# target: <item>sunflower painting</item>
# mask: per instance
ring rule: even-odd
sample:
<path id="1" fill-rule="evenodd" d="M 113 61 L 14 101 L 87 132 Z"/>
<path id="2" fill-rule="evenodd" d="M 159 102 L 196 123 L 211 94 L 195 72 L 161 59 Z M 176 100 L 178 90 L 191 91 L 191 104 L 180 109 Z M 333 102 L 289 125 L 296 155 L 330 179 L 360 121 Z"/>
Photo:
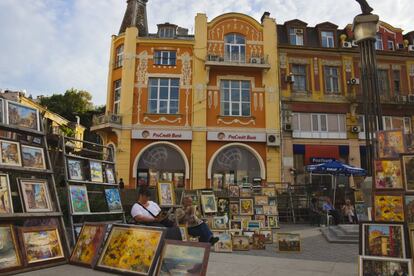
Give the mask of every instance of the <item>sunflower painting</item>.
<path id="1" fill-rule="evenodd" d="M 394 195 L 375 195 L 374 197 L 375 217 L 375 221 L 388 222 L 404 222 L 404 208 L 403 197 L 398 195 L 392 196 Z"/>

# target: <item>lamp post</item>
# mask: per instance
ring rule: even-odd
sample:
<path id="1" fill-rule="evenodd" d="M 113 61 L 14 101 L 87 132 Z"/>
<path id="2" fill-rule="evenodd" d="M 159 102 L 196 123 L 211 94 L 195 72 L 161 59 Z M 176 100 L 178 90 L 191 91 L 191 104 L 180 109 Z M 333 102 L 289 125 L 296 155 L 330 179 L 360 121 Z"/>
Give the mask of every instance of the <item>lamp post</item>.
<path id="1" fill-rule="evenodd" d="M 354 18 L 353 27 L 354 36 L 360 50 L 361 72 L 361 77 L 363 92 L 363 107 L 365 123 L 366 154 L 368 175 L 373 176 L 374 158 L 374 145 L 375 140 L 374 135 L 376 131 L 383 130 L 382 113 L 379 91 L 377 67 L 375 47 L 377 30 L 378 30 L 379 16 L 369 13 L 373 10 L 362 9 L 363 14 L 359 15 Z"/>

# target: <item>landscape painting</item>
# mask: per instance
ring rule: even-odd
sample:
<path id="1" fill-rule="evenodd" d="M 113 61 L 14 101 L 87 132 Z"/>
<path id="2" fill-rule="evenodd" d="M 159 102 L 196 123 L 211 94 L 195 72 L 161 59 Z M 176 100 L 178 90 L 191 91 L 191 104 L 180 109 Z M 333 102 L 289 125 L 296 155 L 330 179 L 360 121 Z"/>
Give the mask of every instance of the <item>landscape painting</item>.
<path id="1" fill-rule="evenodd" d="M 20 179 L 20 185 L 22 196 L 23 201 L 26 212 L 45 212 L 52 211 L 52 207 L 49 194 L 48 186 L 46 180 L 26 180 Z"/>
<path id="2" fill-rule="evenodd" d="M 14 231 L 14 227 L 11 225 L 0 225 L 0 273 L 3 272 L 18 268 L 22 265 L 22 261 L 20 257 L 19 252 L 18 243 Z"/>
<path id="3" fill-rule="evenodd" d="M 233 251 L 248 251 L 250 248 L 249 237 L 245 236 L 235 235 L 232 239 L 232 245 Z"/>
<path id="4" fill-rule="evenodd" d="M 39 169 L 46 169 L 45 159 L 44 152 L 43 148 L 34 147 L 23 145 L 22 146 L 22 154 L 23 166 L 28 168 Z"/>
<path id="5" fill-rule="evenodd" d="M 17 126 L 17 127 L 28 128 L 34 130 L 39 131 L 39 115 L 37 110 L 33 108 L 20 104 L 16 102 L 7 101 L 7 124 Z"/>
<path id="6" fill-rule="evenodd" d="M 218 233 L 214 233 L 214 236 L 219 238 L 219 240 L 214 246 L 214 251 L 217 252 L 232 252 L 232 237 L 230 233 L 222 232 Z"/>
<path id="7" fill-rule="evenodd" d="M 278 249 L 279 252 L 300 252 L 301 250 L 301 243 L 300 234 L 292 233 L 277 233 L 277 237 Z"/>
<path id="8" fill-rule="evenodd" d="M 0 150 L 1 158 L 1 164 L 5 165 L 14 166 L 20 166 L 22 165 L 21 161 L 20 148 L 19 143 L 10 141 L 0 140 L 0 144 L 1 152 Z"/>
<path id="9" fill-rule="evenodd" d="M 13 213 L 13 206 L 11 192 L 9 180 L 9 176 L 6 174 L 0 174 L 0 214 L 9 214 Z"/>
<path id="10" fill-rule="evenodd" d="M 103 179 L 102 164 L 101 162 L 91 161 L 90 162 L 90 180 L 93 182 L 103 183 Z"/>
<path id="11" fill-rule="evenodd" d="M 123 209 L 122 206 L 120 194 L 118 189 L 114 188 L 110 189 L 105 189 L 105 197 L 107 202 L 108 208 L 110 212 L 122 212 Z"/>

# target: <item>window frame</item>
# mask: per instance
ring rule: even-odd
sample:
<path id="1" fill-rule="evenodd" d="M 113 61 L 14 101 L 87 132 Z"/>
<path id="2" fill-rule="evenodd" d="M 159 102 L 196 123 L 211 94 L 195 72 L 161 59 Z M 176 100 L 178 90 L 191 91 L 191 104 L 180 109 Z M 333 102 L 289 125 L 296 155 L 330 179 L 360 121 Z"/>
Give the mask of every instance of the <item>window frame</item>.
<path id="1" fill-rule="evenodd" d="M 160 27 L 159 29 L 158 36 L 161 38 L 175 38 L 176 34 L 176 28 L 172 27 Z"/>
<path id="2" fill-rule="evenodd" d="M 120 114 L 121 95 L 122 89 L 121 91 L 122 86 L 122 82 L 121 79 L 117 79 L 119 80 L 115 80 L 113 84 L 113 94 L 114 92 L 113 99 L 113 113 L 116 114 Z M 119 95 L 119 97 L 116 96 Z"/>
<path id="3" fill-rule="evenodd" d="M 401 93 L 401 71 L 399 70 L 393 70 L 393 89 L 394 95 L 400 95 Z"/>
<path id="4" fill-rule="evenodd" d="M 179 78 L 168 78 L 154 77 L 150 77 L 148 83 L 148 103 L 147 112 L 150 114 L 156 114 L 175 115 L 179 114 L 180 110 L 180 85 Z M 151 91 L 154 86 L 152 86 L 152 80 L 157 80 L 157 94 L 156 98 L 152 99 Z M 168 95 L 166 99 L 161 98 L 161 87 L 168 87 Z M 178 88 L 178 95 L 176 100 L 171 98 L 171 94 L 172 88 Z M 166 102 L 167 104 L 167 112 L 159 112 L 161 111 L 160 104 L 162 102 Z M 176 101 L 177 105 L 177 109 L 176 113 L 172 113 L 171 110 L 171 103 Z M 156 101 L 157 105 L 157 106 L 155 111 L 151 109 L 151 101 Z M 168 80 L 168 86 L 161 86 L 161 80 Z M 178 86 L 172 86 L 171 84 L 172 80 L 176 80 L 178 84 Z"/>
<path id="5" fill-rule="evenodd" d="M 390 39 L 388 39 L 387 42 L 387 47 L 389 51 L 395 51 L 395 45 L 394 40 Z M 390 48 L 390 42 L 392 46 Z"/>
<path id="6" fill-rule="evenodd" d="M 335 48 L 335 35 L 334 31 L 330 30 L 325 30 L 320 32 L 321 38 L 321 46 L 324 48 Z M 330 41 L 331 39 L 332 44 L 331 46 Z M 326 35 L 328 34 L 331 34 L 331 36 Z M 326 45 L 324 45 L 324 42 L 326 42 Z"/>
<path id="7" fill-rule="evenodd" d="M 154 53 L 154 64 L 156 65 L 175 66 L 176 66 L 177 55 L 176 51 L 170 50 L 155 50 Z M 162 55 L 166 54 L 167 56 L 165 57 Z M 161 55 L 157 56 L 157 54 L 158 53 Z M 168 62 L 164 63 L 164 61 L 165 60 Z M 175 57 L 172 57 L 172 53 L 173 55 Z"/>
<path id="8" fill-rule="evenodd" d="M 115 54 L 115 68 L 119 68 L 123 66 L 123 62 L 124 48 L 124 44 L 120 44 L 116 49 Z"/>
<path id="9" fill-rule="evenodd" d="M 377 33 L 376 36 L 375 49 L 378 50 L 384 50 L 383 44 L 383 40 L 382 35 L 381 33 Z"/>
<path id="10" fill-rule="evenodd" d="M 382 96 L 386 97 L 390 96 L 390 89 L 391 91 L 390 82 L 389 69 L 377 69 L 378 79 L 378 87 L 380 96 Z M 386 76 L 386 79 L 385 79 L 381 77 Z M 384 75 L 381 74 L 385 73 L 384 74 Z M 383 86 L 386 85 L 386 87 Z"/>
<path id="11" fill-rule="evenodd" d="M 293 128 L 293 137 L 296 138 L 327 139 L 347 139 L 346 120 L 346 114 L 337 113 L 316 113 L 294 112 L 292 115 L 292 122 L 296 122 L 292 124 Z M 329 121 L 329 117 L 333 117 L 331 116 L 336 116 L 336 127 L 339 131 L 330 131 L 335 126 L 330 126 Z M 303 116 L 309 116 L 305 121 L 304 125 L 306 125 L 307 129 L 304 127 L 302 129 L 301 123 L 304 118 Z M 310 121 L 310 127 L 309 129 L 308 121 Z"/>
<path id="12" fill-rule="evenodd" d="M 295 79 L 295 81 L 292 85 L 292 91 L 297 92 L 307 92 L 308 90 L 308 66 L 305 64 L 291 64 L 291 71 Z M 304 89 L 299 89 L 296 86 L 298 82 L 296 80 L 300 78 L 304 78 L 305 84 L 305 85 Z M 294 69 L 294 68 L 298 68 L 300 67 L 304 68 L 303 74 L 302 72 L 296 73 Z"/>
<path id="13" fill-rule="evenodd" d="M 224 36 L 224 61 L 228 62 L 245 63 L 246 63 L 246 57 L 247 59 L 246 50 L 246 37 L 240 34 L 236 33 L 229 33 Z M 233 47 L 238 48 L 237 59 L 233 58 L 235 57 L 233 53 Z M 242 38 L 244 42 L 245 43 L 237 43 L 237 39 L 238 37 Z M 233 36 L 233 42 L 227 42 L 227 38 L 230 36 Z M 228 50 L 229 47 L 229 52 Z"/>
<path id="14" fill-rule="evenodd" d="M 324 66 L 323 71 L 324 69 L 324 80 L 325 90 L 325 94 L 332 95 L 339 95 L 342 93 L 341 88 L 341 76 L 339 67 L 335 66 Z M 334 91 L 334 80 L 336 79 L 338 89 Z M 333 69 L 337 70 L 336 71 L 336 77 L 333 73 Z M 327 86 L 331 86 L 330 87 L 329 91 Z M 329 81 L 329 85 L 328 84 Z"/>
<path id="15" fill-rule="evenodd" d="M 239 117 L 251 117 L 252 112 L 251 109 L 251 90 L 252 86 L 250 80 L 220 80 L 220 116 Z M 232 100 L 233 96 L 233 93 L 237 88 L 233 88 L 232 83 L 235 83 L 238 82 L 238 90 L 238 94 L 239 100 Z M 248 83 L 249 89 L 248 87 L 248 93 L 249 97 L 248 101 L 243 100 L 243 91 L 245 92 L 247 89 L 243 88 L 243 83 Z M 243 105 L 249 104 L 249 114 L 243 114 Z M 236 115 L 233 111 L 233 105 L 238 104 L 238 112 Z M 225 104 L 228 104 L 228 112 L 226 112 Z M 228 100 L 224 100 L 226 99 L 225 93 L 228 93 Z M 227 88 L 224 87 L 226 82 L 228 83 Z"/>
<path id="16" fill-rule="evenodd" d="M 304 46 L 304 29 L 302 28 L 298 28 L 292 27 L 290 28 L 289 29 L 289 42 L 291 45 L 300 46 Z M 298 35 L 297 31 L 300 30 L 302 31 L 302 34 L 300 35 Z M 299 38 L 300 38 L 299 41 L 302 43 L 298 43 L 298 37 Z M 292 39 L 294 38 L 294 44 L 292 40 Z"/>

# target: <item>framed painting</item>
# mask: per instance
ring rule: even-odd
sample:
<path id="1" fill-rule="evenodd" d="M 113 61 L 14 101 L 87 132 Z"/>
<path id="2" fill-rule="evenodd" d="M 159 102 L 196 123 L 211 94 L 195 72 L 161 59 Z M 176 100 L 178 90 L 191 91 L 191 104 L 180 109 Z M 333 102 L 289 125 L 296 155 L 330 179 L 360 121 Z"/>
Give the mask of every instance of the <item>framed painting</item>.
<path id="1" fill-rule="evenodd" d="M 261 229 L 262 227 L 262 222 L 257 220 L 252 220 L 248 221 L 248 227 L 247 229 L 251 231 L 256 231 L 257 229 L 257 231 Z"/>
<path id="2" fill-rule="evenodd" d="M 7 174 L 0 174 L 0 214 L 11 214 L 14 212 L 10 185 L 9 179 L 9 175 Z"/>
<path id="3" fill-rule="evenodd" d="M 274 206 L 278 205 L 277 204 L 277 199 L 275 198 L 269 198 L 269 205 Z"/>
<path id="4" fill-rule="evenodd" d="M 212 184 L 213 190 L 217 191 L 221 191 L 223 189 L 224 179 L 224 175 L 219 173 L 215 173 L 214 175 L 213 173 L 213 186 Z"/>
<path id="5" fill-rule="evenodd" d="M 150 276 L 154 274 L 157 263 L 163 244 L 165 233 L 163 228 L 138 226 L 139 225 L 120 225 L 114 224 L 105 242 L 95 268 L 99 270 L 107 271 L 118 274 Z"/>
<path id="6" fill-rule="evenodd" d="M 374 197 L 374 217 L 375 221 L 382 222 L 404 222 L 404 206 L 403 199 L 402 195 L 383 195 L 375 194 Z"/>
<path id="7" fill-rule="evenodd" d="M 252 238 L 253 242 L 252 243 L 252 247 L 253 249 L 262 250 L 266 249 L 265 242 L 266 244 L 266 238 L 264 234 L 259 234 L 255 233 Z"/>
<path id="8" fill-rule="evenodd" d="M 174 187 L 178 188 L 182 188 L 185 187 L 185 177 L 184 173 L 180 172 L 175 172 L 173 176 Z"/>
<path id="9" fill-rule="evenodd" d="M 198 208 L 199 208 L 200 203 L 199 196 L 197 192 L 198 191 L 193 190 L 193 191 L 184 190 L 182 193 L 180 203 L 182 206 L 182 200 L 186 197 L 190 197 L 192 200 L 192 205 Z"/>
<path id="10" fill-rule="evenodd" d="M 21 145 L 22 156 L 23 166 L 28 168 L 39 169 L 46 169 L 45 157 L 43 148 L 27 146 L 28 145 Z"/>
<path id="11" fill-rule="evenodd" d="M 90 170 L 90 180 L 91 182 L 104 183 L 103 178 L 102 163 L 100 162 L 90 160 L 89 162 Z"/>
<path id="12" fill-rule="evenodd" d="M 174 182 L 173 181 L 173 173 L 169 172 L 162 172 L 160 176 L 162 181 Z"/>
<path id="13" fill-rule="evenodd" d="M 256 206 L 254 207 L 255 211 L 255 214 L 258 215 L 262 215 L 264 214 L 263 207 L 264 206 Z"/>
<path id="14" fill-rule="evenodd" d="M 407 192 L 414 192 L 414 155 L 403 155 L 402 158 L 402 163 L 404 174 L 404 176 L 405 188 Z"/>
<path id="15" fill-rule="evenodd" d="M 149 171 L 149 186 L 152 187 L 156 187 L 160 177 L 158 171 L 155 171 L 151 169 Z"/>
<path id="16" fill-rule="evenodd" d="M 292 233 L 277 233 L 277 237 L 278 249 L 279 252 L 300 252 L 301 250 L 301 241 L 300 234 Z"/>
<path id="17" fill-rule="evenodd" d="M 263 207 L 263 211 L 264 215 L 269 216 L 279 215 L 278 214 L 278 210 L 277 206 L 273 205 L 264 205 Z"/>
<path id="18" fill-rule="evenodd" d="M 176 203 L 175 197 L 174 186 L 172 182 L 168 181 L 160 181 L 162 182 L 158 182 L 157 186 L 158 198 L 160 207 L 161 206 L 166 206 L 166 207 L 170 206 L 174 206 Z"/>
<path id="19" fill-rule="evenodd" d="M 265 227 L 266 221 L 266 216 L 262 214 L 258 214 L 260 215 L 254 215 L 254 220 L 262 221 L 261 222 L 263 227 L 264 225 Z"/>
<path id="20" fill-rule="evenodd" d="M 402 176 L 401 164 L 400 160 L 375 160 L 375 185 L 376 189 L 404 189 L 403 183 Z"/>
<path id="21" fill-rule="evenodd" d="M 242 197 L 247 198 L 252 196 L 252 190 L 249 188 L 241 188 L 239 192 L 240 193 L 240 197 Z"/>
<path id="22" fill-rule="evenodd" d="M 224 252 L 229 253 L 227 252 L 232 252 L 232 237 L 230 233 L 222 232 L 213 232 L 214 236 L 219 238 L 219 240 L 214 246 L 214 251 L 217 252 Z"/>
<path id="23" fill-rule="evenodd" d="M 1 151 L 0 152 L 1 158 L 1 162 L 0 162 L 2 165 L 13 166 L 22 166 L 20 147 L 19 143 L 10 141 L 2 140 L 0 140 L 0 147 Z"/>
<path id="24" fill-rule="evenodd" d="M 258 232 L 261 234 L 265 236 L 265 243 L 268 244 L 272 244 L 273 242 L 273 231 L 270 229 L 262 229 Z"/>
<path id="25" fill-rule="evenodd" d="M 262 195 L 270 197 L 274 197 L 276 196 L 276 192 L 275 187 L 262 187 Z"/>
<path id="26" fill-rule="evenodd" d="M 0 243 L 1 247 L 0 252 L 0 273 L 11 271 L 15 270 L 19 268 L 23 265 L 22 260 L 20 255 L 20 251 L 17 238 L 15 234 L 13 225 L 9 224 L 10 225 L 0 225 Z"/>
<path id="27" fill-rule="evenodd" d="M 254 215 L 254 208 L 253 199 L 249 198 L 244 198 L 239 200 L 240 204 L 239 211 L 240 215 Z"/>
<path id="28" fill-rule="evenodd" d="M 67 158 L 68 174 L 69 179 L 72 180 L 80 180 L 80 181 L 84 180 L 84 177 L 82 167 L 83 167 L 82 162 L 83 164 L 82 160 L 77 159 Z"/>
<path id="29" fill-rule="evenodd" d="M 122 204 L 121 202 L 121 198 L 119 190 L 115 188 L 111 188 L 111 189 L 104 189 L 106 201 L 108 206 L 108 210 L 111 212 L 122 212 L 123 210 Z"/>
<path id="30" fill-rule="evenodd" d="M 269 201 L 268 203 L 268 196 L 264 195 L 265 196 L 261 195 L 263 196 L 256 196 L 254 197 L 255 203 L 255 205 L 268 205 Z"/>
<path id="31" fill-rule="evenodd" d="M 355 202 L 359 202 L 363 203 L 364 201 L 364 196 L 362 190 L 355 190 L 354 193 L 354 198 Z"/>
<path id="32" fill-rule="evenodd" d="M 243 232 L 243 236 L 247 236 L 249 239 L 249 243 L 252 244 L 253 242 L 253 236 L 255 233 L 255 231 L 243 231 L 242 234 Z"/>
<path id="33" fill-rule="evenodd" d="M 112 166 L 108 166 L 105 168 L 105 172 L 107 183 L 110 184 L 116 184 L 115 176 L 113 167 Z"/>
<path id="34" fill-rule="evenodd" d="M 57 227 L 51 226 L 38 226 L 34 227 L 22 227 L 18 228 L 22 247 L 22 254 L 26 265 L 33 265 L 46 262 L 55 262 L 60 261 L 65 259 L 65 257 L 61 241 L 59 232 Z"/>
<path id="35" fill-rule="evenodd" d="M 218 212 L 217 211 L 217 206 L 216 199 L 214 195 L 215 194 L 202 194 L 201 197 L 201 203 L 204 214 L 209 214 Z"/>
<path id="36" fill-rule="evenodd" d="M 70 193 L 71 209 L 73 214 L 86 214 L 90 213 L 90 209 L 88 195 L 87 187 L 84 185 L 70 185 L 69 188 Z"/>
<path id="37" fill-rule="evenodd" d="M 378 275 L 401 275 L 412 276 L 412 259 L 383 258 L 363 256 L 359 256 L 358 274 L 359 276 Z"/>
<path id="38" fill-rule="evenodd" d="M 267 227 L 271 228 L 272 229 L 280 228 L 279 227 L 279 217 L 277 216 L 267 216 L 266 219 L 266 223 Z"/>
<path id="39" fill-rule="evenodd" d="M 230 220 L 230 229 L 235 230 L 241 230 L 242 228 L 242 221 L 240 220 Z"/>
<path id="40" fill-rule="evenodd" d="M 48 212 L 53 211 L 52 204 L 50 198 L 47 180 L 23 179 L 19 179 L 20 185 L 20 192 L 24 207 L 26 212 Z"/>
<path id="41" fill-rule="evenodd" d="M 407 223 L 414 223 L 414 195 L 405 195 L 404 201 L 405 205 L 405 209 L 406 219 Z"/>
<path id="42" fill-rule="evenodd" d="M 147 170 L 142 170 L 144 171 L 138 171 L 137 174 L 137 186 L 148 186 L 149 184 L 148 182 L 149 178 L 149 174 Z"/>
<path id="43" fill-rule="evenodd" d="M 228 189 L 229 195 L 229 197 L 237 198 L 240 197 L 240 189 L 238 185 L 229 185 Z"/>
<path id="44" fill-rule="evenodd" d="M 246 251 L 250 250 L 250 246 L 249 237 L 245 236 L 236 235 L 232 237 L 232 245 L 233 251 Z"/>
<path id="45" fill-rule="evenodd" d="M 93 268 L 94 267 L 99 256 L 99 251 L 104 240 L 107 230 L 107 224 L 103 223 L 84 223 L 81 230 L 69 260 L 71 264 L 85 266 Z"/>
<path id="46" fill-rule="evenodd" d="M 365 203 L 355 203 L 355 213 L 357 217 L 358 221 L 358 222 L 369 221 L 368 215 L 368 211 L 367 204 Z"/>
<path id="47" fill-rule="evenodd" d="M 229 214 L 229 198 L 227 198 L 219 197 L 217 200 L 218 214 L 221 215 Z"/>
<path id="48" fill-rule="evenodd" d="M 210 252 L 210 245 L 205 243 L 197 243 L 178 241 L 166 240 L 160 258 L 157 276 L 182 275 L 189 275 L 187 274 L 205 276 L 207 272 L 208 261 Z"/>
<path id="49" fill-rule="evenodd" d="M 391 130 L 387 131 L 379 131 L 376 133 L 378 142 L 378 156 L 380 159 L 389 158 L 399 158 L 399 155 L 405 153 L 406 149 L 404 137 L 404 134 L 402 130 Z"/>
<path id="50" fill-rule="evenodd" d="M 182 239 L 182 241 L 189 241 L 189 237 L 188 230 L 186 225 L 179 225 L 178 227 L 180 231 Z"/>
<path id="51" fill-rule="evenodd" d="M 228 228 L 228 217 L 226 216 L 217 216 L 213 217 L 213 229 L 220 230 L 227 230 Z"/>
<path id="52" fill-rule="evenodd" d="M 235 215 L 239 215 L 239 201 L 234 202 L 230 201 L 229 205 L 230 215 L 234 216 Z"/>
<path id="53" fill-rule="evenodd" d="M 406 247 L 405 238 L 406 238 L 403 224 L 393 224 L 371 223 L 363 223 L 359 225 L 361 228 L 360 230 L 362 242 L 360 243 L 362 246 L 362 255 L 367 256 L 379 257 L 402 258 L 406 258 Z"/>
<path id="54" fill-rule="evenodd" d="M 39 112 L 37 109 L 33 108 L 15 102 L 9 101 L 5 101 L 7 102 L 6 107 L 7 121 L 6 119 L 7 124 L 23 128 L 32 129 L 30 130 L 40 131 Z"/>

